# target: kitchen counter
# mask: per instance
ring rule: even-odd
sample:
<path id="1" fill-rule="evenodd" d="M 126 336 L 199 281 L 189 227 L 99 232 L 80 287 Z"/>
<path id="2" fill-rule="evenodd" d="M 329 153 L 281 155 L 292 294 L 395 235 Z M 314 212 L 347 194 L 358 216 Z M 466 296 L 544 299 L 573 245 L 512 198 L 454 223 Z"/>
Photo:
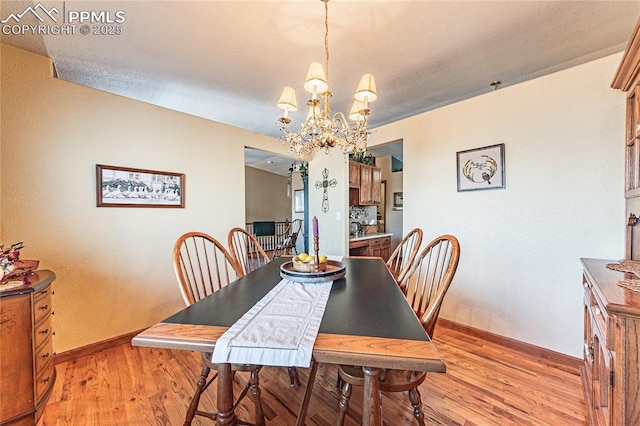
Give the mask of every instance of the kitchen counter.
<path id="1" fill-rule="evenodd" d="M 372 233 L 370 234 L 366 234 L 362 236 L 358 236 L 358 237 L 350 235 L 349 240 L 350 242 L 357 241 L 365 240 L 369 239 L 385 237 L 390 237 L 394 235 L 391 233 Z"/>
<path id="2" fill-rule="evenodd" d="M 367 256 L 380 257 L 386 262 L 390 256 L 391 239 L 392 233 L 370 233 L 372 234 L 367 234 L 357 237 L 350 237 L 349 244 L 349 256 Z"/>

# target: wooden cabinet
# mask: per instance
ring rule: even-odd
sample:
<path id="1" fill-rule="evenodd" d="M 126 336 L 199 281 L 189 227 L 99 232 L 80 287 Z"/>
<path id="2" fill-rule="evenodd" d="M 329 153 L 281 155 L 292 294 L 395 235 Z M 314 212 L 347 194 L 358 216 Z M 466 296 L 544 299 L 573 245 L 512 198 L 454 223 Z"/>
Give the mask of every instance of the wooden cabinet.
<path id="1" fill-rule="evenodd" d="M 371 241 L 371 248 L 372 256 L 376 257 L 380 257 L 386 261 L 390 258 L 390 253 L 391 237 L 384 237 L 382 238 L 376 238 Z"/>
<path id="2" fill-rule="evenodd" d="M 381 201 L 381 188 L 382 176 L 381 169 L 377 167 L 350 161 L 349 166 L 350 205 L 379 205 Z"/>
<path id="3" fill-rule="evenodd" d="M 626 146 L 625 153 L 625 197 L 630 198 L 640 196 L 640 19 L 627 46 L 625 53 L 612 82 L 612 87 L 627 92 L 626 123 L 625 142 Z"/>
<path id="4" fill-rule="evenodd" d="M 38 271 L 29 278 L 30 285 L 25 285 L 0 292 L 0 366 L 0 420 L 0 425 L 35 425 L 40 416 L 54 384 L 56 375 L 53 359 L 52 322 L 52 284 L 56 274 L 47 270 Z"/>
<path id="5" fill-rule="evenodd" d="M 360 186 L 360 163 L 358 163 L 353 161 L 349 161 L 349 187 L 352 188 L 359 188 Z"/>
<path id="6" fill-rule="evenodd" d="M 381 257 L 385 262 L 390 258 L 391 236 L 385 236 L 383 237 L 375 237 L 352 241 L 349 244 L 349 256 L 364 256 Z"/>
<path id="7" fill-rule="evenodd" d="M 629 290 L 617 285 L 618 281 L 628 278 L 626 274 L 608 269 L 605 264 L 618 262 L 593 259 L 582 259 L 584 270 L 583 276 L 584 298 L 584 361 L 581 372 L 584 394 L 591 425 L 640 425 L 640 293 Z"/>

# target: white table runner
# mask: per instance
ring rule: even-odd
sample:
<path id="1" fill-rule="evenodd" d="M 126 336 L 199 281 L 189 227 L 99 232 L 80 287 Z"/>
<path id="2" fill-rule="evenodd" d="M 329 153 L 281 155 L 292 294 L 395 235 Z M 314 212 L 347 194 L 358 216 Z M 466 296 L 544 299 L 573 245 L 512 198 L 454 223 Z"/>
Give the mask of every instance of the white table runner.
<path id="1" fill-rule="evenodd" d="M 215 363 L 227 363 L 281 366 L 309 367 L 313 348 L 333 282 L 303 284 L 283 279 L 266 295 L 248 311 L 217 340 L 211 360 Z"/>

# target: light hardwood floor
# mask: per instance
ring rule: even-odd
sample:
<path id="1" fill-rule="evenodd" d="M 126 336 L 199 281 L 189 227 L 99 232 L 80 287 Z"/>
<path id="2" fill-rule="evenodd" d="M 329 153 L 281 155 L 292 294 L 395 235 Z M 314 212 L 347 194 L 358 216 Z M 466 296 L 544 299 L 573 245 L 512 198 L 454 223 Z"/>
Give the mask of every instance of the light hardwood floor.
<path id="1" fill-rule="evenodd" d="M 438 327 L 434 341 L 447 365 L 447 374 L 430 374 L 420 389 L 423 401 L 426 423 L 432 425 L 587 425 L 586 412 L 578 370 L 517 351 L 447 328 Z M 201 366 L 200 355 L 196 353 L 134 347 L 124 344 L 57 365 L 57 380 L 39 425 L 181 425 Z M 303 388 L 291 389 L 286 368 L 265 368 L 260 373 L 263 407 L 269 425 L 293 425 L 306 383 L 308 369 L 298 369 Z M 306 425 L 335 425 L 339 393 L 335 390 L 336 366 L 320 365 L 318 372 Z M 383 422 L 389 426 L 417 424 L 411 415 L 411 408 L 405 394 L 383 395 Z M 360 425 L 362 410 L 362 391 L 355 389 L 345 425 Z M 201 399 L 201 408 L 213 409 L 215 402 L 215 389 L 213 385 Z M 237 411 L 239 418 L 254 421 L 249 399 Z M 212 425 L 207 419 L 196 418 L 193 425 Z M 245 377 L 239 373 L 235 380 L 238 390 L 244 382 Z"/>

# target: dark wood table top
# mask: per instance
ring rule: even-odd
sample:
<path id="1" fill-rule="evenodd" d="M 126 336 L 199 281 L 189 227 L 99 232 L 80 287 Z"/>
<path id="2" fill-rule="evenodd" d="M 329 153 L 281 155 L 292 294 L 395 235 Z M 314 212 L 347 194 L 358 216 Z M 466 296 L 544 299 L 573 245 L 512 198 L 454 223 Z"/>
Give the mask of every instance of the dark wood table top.
<path id="1" fill-rule="evenodd" d="M 314 348 L 313 357 L 318 362 L 352 364 L 383 368 L 396 368 L 444 372 L 445 365 L 381 258 L 345 258 L 346 274 L 344 278 L 334 281 Z M 212 351 L 216 340 L 221 335 L 280 281 L 280 265 L 290 259 L 278 258 L 273 261 L 202 300 L 188 307 L 146 330 L 133 339 L 133 345 L 204 351 Z"/>

